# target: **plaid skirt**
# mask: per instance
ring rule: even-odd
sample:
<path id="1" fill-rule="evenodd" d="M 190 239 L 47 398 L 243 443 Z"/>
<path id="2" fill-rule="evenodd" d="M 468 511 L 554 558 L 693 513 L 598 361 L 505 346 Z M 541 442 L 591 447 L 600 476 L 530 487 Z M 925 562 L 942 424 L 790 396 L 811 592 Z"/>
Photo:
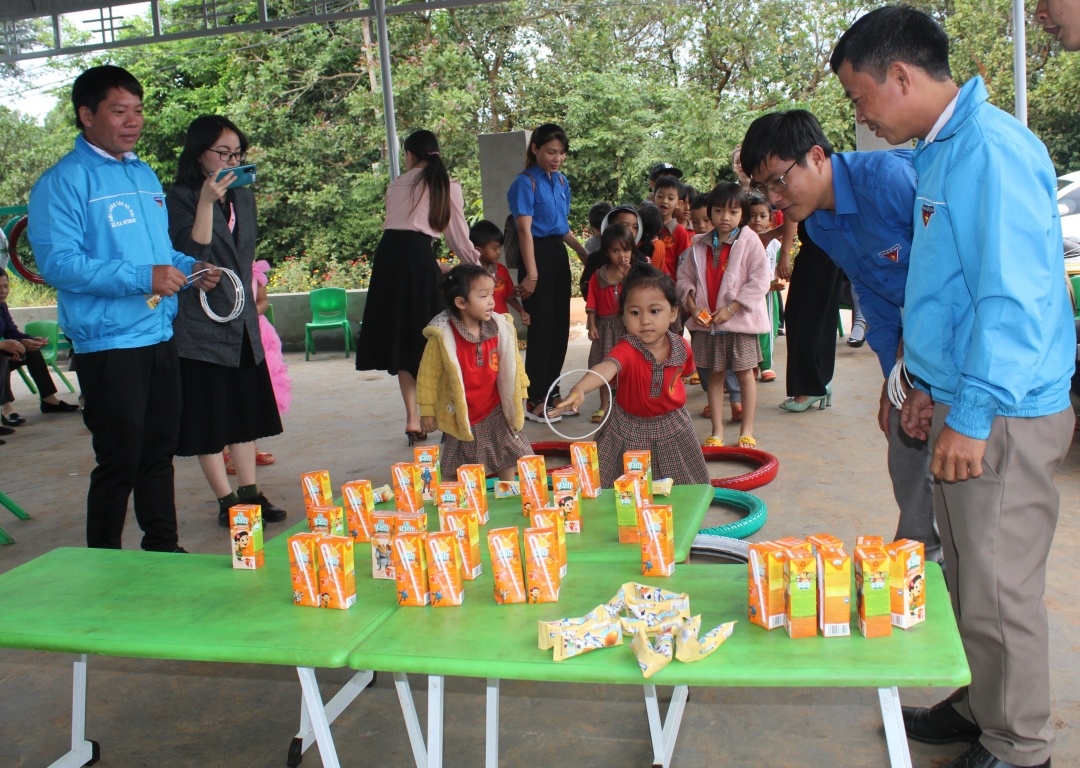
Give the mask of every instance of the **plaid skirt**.
<path id="1" fill-rule="evenodd" d="M 610 351 L 622 338 L 627 333 L 620 314 L 609 316 L 596 316 L 596 322 L 599 338 L 593 341 L 588 360 L 588 367 L 591 368 L 601 363 Z"/>
<path id="2" fill-rule="evenodd" d="M 691 331 L 691 346 L 695 363 L 698 368 L 716 372 L 749 370 L 755 368 L 763 359 L 757 334 L 735 333 L 711 333 L 703 331 Z"/>
<path id="3" fill-rule="evenodd" d="M 650 450 L 652 454 L 653 479 L 670 478 L 678 485 L 709 483 L 710 477 L 691 419 L 684 407 L 657 417 L 639 417 L 627 413 L 613 402 L 610 417 L 597 437 L 602 488 L 611 488 L 615 479 L 623 474 L 623 452 L 630 450 Z"/>
<path id="4" fill-rule="evenodd" d="M 497 406 L 490 414 L 472 426 L 474 441 L 464 442 L 449 434 L 444 433 L 441 462 L 444 477 L 456 476 L 457 468 L 464 464 L 484 464 L 488 474 L 493 475 L 504 469 L 515 467 L 518 457 L 533 454 L 532 444 L 523 432 L 514 432 L 507 422 L 501 407 Z"/>

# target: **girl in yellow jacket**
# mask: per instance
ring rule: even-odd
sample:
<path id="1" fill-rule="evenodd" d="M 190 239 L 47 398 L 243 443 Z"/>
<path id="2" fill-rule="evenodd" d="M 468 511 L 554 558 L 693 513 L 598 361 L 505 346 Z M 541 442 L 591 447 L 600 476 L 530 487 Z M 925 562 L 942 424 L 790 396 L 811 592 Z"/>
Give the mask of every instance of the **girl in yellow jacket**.
<path id="1" fill-rule="evenodd" d="M 446 275 L 441 290 L 448 310 L 436 315 L 424 331 L 427 342 L 417 377 L 417 396 L 423 430 L 430 432 L 437 428 L 446 434 L 441 457 L 443 471 L 451 476 L 462 464 L 484 464 L 489 475 L 494 474 L 505 480 L 514 479 L 517 458 L 533 453 L 530 442 L 522 432 L 528 380 L 518 353 L 514 324 L 494 311 L 494 280 L 486 270 L 477 265 L 463 264 L 455 267 Z"/>

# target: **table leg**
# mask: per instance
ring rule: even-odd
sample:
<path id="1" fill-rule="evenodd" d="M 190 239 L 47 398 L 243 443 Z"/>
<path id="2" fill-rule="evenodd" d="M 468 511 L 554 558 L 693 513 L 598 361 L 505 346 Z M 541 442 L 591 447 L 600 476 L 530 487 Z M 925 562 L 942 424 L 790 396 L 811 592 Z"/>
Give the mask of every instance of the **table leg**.
<path id="1" fill-rule="evenodd" d="M 314 732 L 324 768 L 341 768 L 330 730 L 326 710 L 324 706 L 315 675 L 314 669 L 309 667 L 297 667 L 298 676 L 300 680 L 305 704 L 310 724 Z"/>
<path id="2" fill-rule="evenodd" d="M 100 753 L 97 743 L 85 739 L 86 689 L 86 669 L 87 657 L 84 653 L 74 664 L 73 673 L 72 721 L 71 730 L 71 750 L 52 764 L 48 768 L 79 768 L 85 765 L 92 765 L 98 761 Z"/>
<path id="3" fill-rule="evenodd" d="M 688 694 L 688 686 L 675 686 L 666 716 L 661 722 L 655 685 L 645 685 L 645 699 L 654 754 L 653 763 L 654 768 L 660 767 L 669 768 L 681 722 Z"/>
<path id="4" fill-rule="evenodd" d="M 498 768 L 499 740 L 499 712 L 500 680 L 496 678 L 488 678 L 486 690 L 487 694 L 486 701 L 486 751 L 485 768 Z"/>
<path id="5" fill-rule="evenodd" d="M 324 707 L 327 723 L 332 724 L 337 718 L 373 680 L 375 674 L 371 671 L 362 671 L 355 674 Z M 288 768 L 295 768 L 301 764 L 303 754 L 316 740 L 306 705 L 302 694 L 300 728 L 290 745 L 287 762 Z"/>
<path id="6" fill-rule="evenodd" d="M 878 689 L 879 699 L 887 741 L 891 768 L 912 768 L 912 765 L 898 691 L 896 687 Z"/>
<path id="7" fill-rule="evenodd" d="M 428 736 L 427 741 L 428 763 L 427 768 L 442 768 L 443 762 L 444 691 L 444 676 L 428 675 Z"/>
<path id="8" fill-rule="evenodd" d="M 407 676 L 405 673 L 394 672 L 395 685 L 414 756 L 417 768 L 427 768 L 428 764 L 427 751 Z"/>

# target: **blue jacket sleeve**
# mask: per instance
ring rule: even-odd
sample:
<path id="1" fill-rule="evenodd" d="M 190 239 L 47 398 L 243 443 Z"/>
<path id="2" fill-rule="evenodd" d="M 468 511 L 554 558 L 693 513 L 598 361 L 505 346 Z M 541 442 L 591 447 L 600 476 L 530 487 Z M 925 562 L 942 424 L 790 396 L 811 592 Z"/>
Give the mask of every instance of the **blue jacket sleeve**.
<path id="1" fill-rule="evenodd" d="M 895 364 L 900 340 L 902 336 L 902 321 L 900 308 L 880 296 L 856 278 L 849 278 L 852 284 L 852 288 L 857 294 L 862 312 L 867 322 L 866 338 L 871 348 L 877 356 L 884 376 L 888 376 Z"/>
<path id="2" fill-rule="evenodd" d="M 521 216 L 534 216 L 535 194 L 533 190 L 531 178 L 525 172 L 516 176 L 509 189 L 507 195 L 510 210 L 514 217 Z"/>

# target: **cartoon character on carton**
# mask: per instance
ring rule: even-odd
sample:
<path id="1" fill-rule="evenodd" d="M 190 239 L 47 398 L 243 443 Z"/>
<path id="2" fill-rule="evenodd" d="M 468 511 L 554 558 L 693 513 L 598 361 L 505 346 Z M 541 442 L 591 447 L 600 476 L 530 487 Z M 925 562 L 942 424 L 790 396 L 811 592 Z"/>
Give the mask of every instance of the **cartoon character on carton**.
<path id="1" fill-rule="evenodd" d="M 389 546 L 385 546 L 376 545 L 375 549 L 376 567 L 379 571 L 384 571 L 391 565 L 391 555 Z"/>
<path id="2" fill-rule="evenodd" d="M 909 584 L 909 592 L 911 596 L 911 600 L 909 608 L 909 616 L 918 618 L 922 616 L 924 601 L 924 579 L 921 574 L 914 575 Z"/>
<path id="3" fill-rule="evenodd" d="M 425 465 L 421 473 L 422 487 L 422 493 L 426 496 L 431 494 L 431 482 L 433 478 L 433 474 L 429 466 Z"/>
<path id="4" fill-rule="evenodd" d="M 810 589 L 814 578 L 814 573 L 806 571 L 797 573 L 796 578 L 796 584 L 798 589 L 803 590 Z"/>
<path id="5" fill-rule="evenodd" d="M 246 531 L 240 531 L 234 535 L 234 548 L 236 560 L 239 562 L 243 562 L 244 558 L 244 552 L 250 541 L 250 534 Z"/>

